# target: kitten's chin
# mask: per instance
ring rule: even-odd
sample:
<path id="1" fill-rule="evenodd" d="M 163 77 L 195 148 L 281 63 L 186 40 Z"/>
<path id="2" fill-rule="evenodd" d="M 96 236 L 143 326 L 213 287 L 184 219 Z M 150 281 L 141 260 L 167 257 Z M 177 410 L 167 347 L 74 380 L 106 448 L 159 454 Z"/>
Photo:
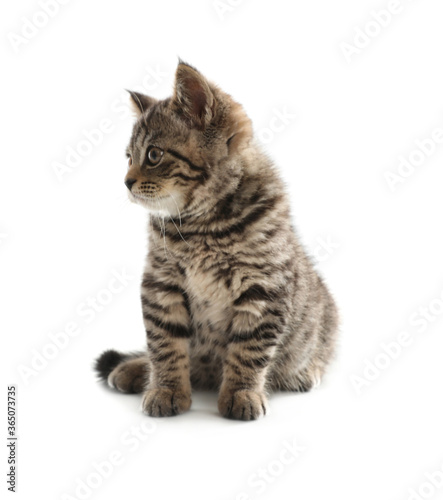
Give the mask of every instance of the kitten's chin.
<path id="1" fill-rule="evenodd" d="M 129 194 L 129 198 L 131 202 L 138 204 L 149 210 L 150 212 L 165 216 L 170 216 L 174 217 L 180 215 L 180 206 L 183 198 L 178 194 L 173 195 L 159 196 L 155 198 L 149 198 L 130 192 Z"/>

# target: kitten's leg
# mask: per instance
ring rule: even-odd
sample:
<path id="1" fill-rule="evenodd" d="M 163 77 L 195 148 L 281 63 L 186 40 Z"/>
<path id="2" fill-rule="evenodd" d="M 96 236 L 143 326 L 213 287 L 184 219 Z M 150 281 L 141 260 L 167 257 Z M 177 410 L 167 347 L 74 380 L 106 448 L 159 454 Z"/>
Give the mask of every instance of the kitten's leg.
<path id="1" fill-rule="evenodd" d="M 306 305 L 302 314 L 297 320 L 292 322 L 292 333 L 286 340 L 284 345 L 279 351 L 276 359 L 268 376 L 268 388 L 273 391 L 278 390 L 302 392 L 307 392 L 320 385 L 323 376 L 334 354 L 335 349 L 338 324 L 338 313 L 333 300 L 323 283 L 319 280 L 317 286 L 313 285 L 310 291 L 310 295 L 306 300 Z"/>
<path id="2" fill-rule="evenodd" d="M 164 266 L 156 267 L 148 264 L 142 285 L 142 300 L 144 321 L 147 334 L 149 364 L 150 368 L 149 384 L 143 398 L 142 406 L 145 413 L 151 416 L 170 416 L 183 413 L 189 409 L 191 405 L 190 363 L 189 358 L 189 340 L 191 336 L 190 320 L 186 295 L 182 287 L 182 277 L 172 264 L 165 262 Z"/>
<path id="3" fill-rule="evenodd" d="M 229 343 L 223 367 L 223 379 L 220 391 L 218 405 L 220 413 L 226 417 L 244 420 L 252 420 L 266 414 L 267 402 L 265 393 L 266 375 L 275 352 L 278 333 L 281 328 L 276 317 L 259 310 L 260 308 L 252 303 L 248 304 L 247 310 L 236 310 L 229 335 Z"/>

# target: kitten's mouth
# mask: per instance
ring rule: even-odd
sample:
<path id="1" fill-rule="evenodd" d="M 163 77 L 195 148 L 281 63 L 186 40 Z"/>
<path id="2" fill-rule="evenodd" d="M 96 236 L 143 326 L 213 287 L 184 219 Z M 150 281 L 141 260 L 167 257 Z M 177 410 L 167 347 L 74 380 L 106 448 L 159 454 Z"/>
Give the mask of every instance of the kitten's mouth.
<path id="1" fill-rule="evenodd" d="M 175 216 L 180 215 L 180 210 L 179 205 L 181 202 L 181 196 L 175 192 L 175 197 L 171 192 L 167 195 L 157 195 L 149 196 L 143 195 L 136 193 L 130 192 L 130 197 L 131 201 L 139 204 L 153 212 L 159 213 L 163 213 L 169 216 Z"/>
<path id="2" fill-rule="evenodd" d="M 167 198 L 170 198 L 167 196 L 160 196 L 156 195 L 152 196 L 146 196 L 131 192 L 130 191 L 130 195 L 133 201 L 138 202 L 143 205 L 147 208 L 154 209 L 158 208 L 159 203 Z"/>
<path id="3" fill-rule="evenodd" d="M 144 196 L 131 192 L 130 193 L 130 194 L 134 199 L 146 202 L 149 201 L 156 199 L 154 198 Z"/>
<path id="4" fill-rule="evenodd" d="M 135 198 L 137 200 L 142 201 L 146 203 L 154 202 L 163 200 L 170 197 L 166 196 L 157 196 L 159 195 L 151 196 L 144 196 L 140 194 L 134 193 L 131 192 L 131 196 Z"/>

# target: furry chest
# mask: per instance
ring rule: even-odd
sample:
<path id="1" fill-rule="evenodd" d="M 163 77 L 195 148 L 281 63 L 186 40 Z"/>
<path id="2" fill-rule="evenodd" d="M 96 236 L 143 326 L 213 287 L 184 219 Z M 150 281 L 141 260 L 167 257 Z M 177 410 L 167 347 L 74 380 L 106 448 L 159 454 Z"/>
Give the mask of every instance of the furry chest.
<path id="1" fill-rule="evenodd" d="M 216 276 L 214 272 L 202 270 L 198 269 L 188 269 L 186 276 L 186 288 L 188 295 L 194 324 L 198 329 L 219 330 L 225 331 L 228 326 L 232 316 L 232 305 L 229 291 L 223 280 Z"/>

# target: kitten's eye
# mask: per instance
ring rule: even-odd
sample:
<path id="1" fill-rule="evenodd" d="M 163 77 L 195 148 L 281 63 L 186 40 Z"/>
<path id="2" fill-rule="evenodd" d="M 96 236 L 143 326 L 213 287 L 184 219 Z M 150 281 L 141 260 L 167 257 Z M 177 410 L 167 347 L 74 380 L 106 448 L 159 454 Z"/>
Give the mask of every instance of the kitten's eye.
<path id="1" fill-rule="evenodd" d="M 162 158 L 164 153 L 163 150 L 157 147 L 153 146 L 148 151 L 147 159 L 149 164 L 152 166 L 155 166 L 159 164 Z"/>

